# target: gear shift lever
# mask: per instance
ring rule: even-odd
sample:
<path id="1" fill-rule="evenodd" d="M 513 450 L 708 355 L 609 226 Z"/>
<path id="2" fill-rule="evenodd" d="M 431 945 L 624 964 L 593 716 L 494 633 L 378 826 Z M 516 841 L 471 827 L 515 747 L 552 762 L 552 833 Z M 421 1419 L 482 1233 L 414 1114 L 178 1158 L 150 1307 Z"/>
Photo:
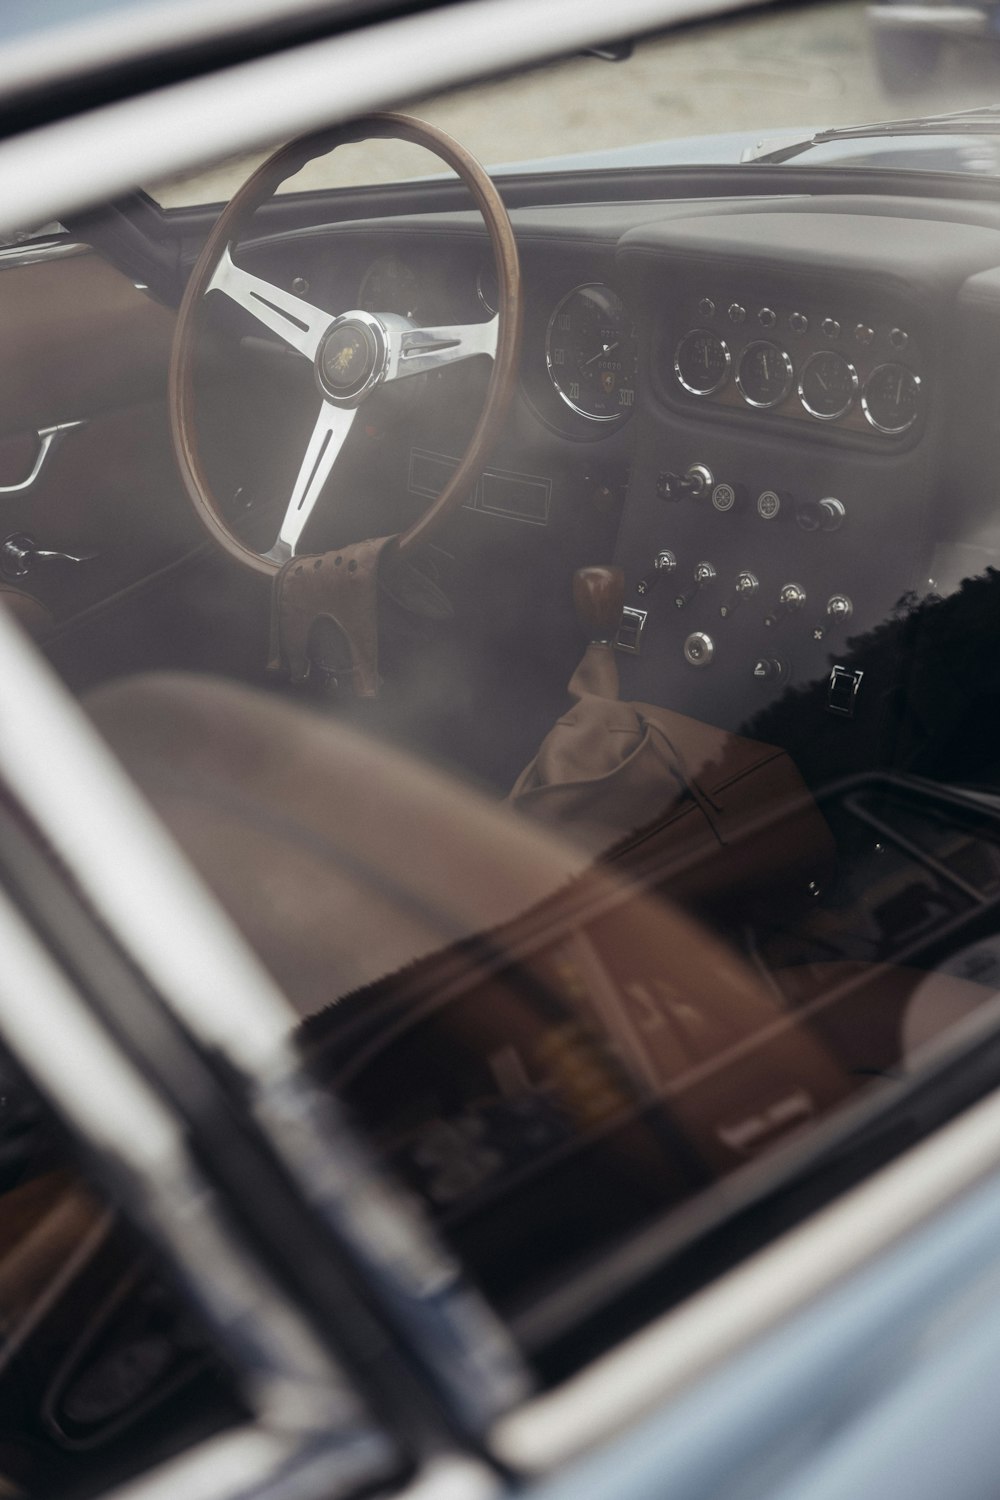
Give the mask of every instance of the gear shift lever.
<path id="1" fill-rule="evenodd" d="M 610 566 L 592 566 L 576 570 L 573 580 L 573 602 L 579 622 L 591 644 L 610 645 L 614 640 L 620 622 L 624 598 L 624 574 L 621 568 Z"/>

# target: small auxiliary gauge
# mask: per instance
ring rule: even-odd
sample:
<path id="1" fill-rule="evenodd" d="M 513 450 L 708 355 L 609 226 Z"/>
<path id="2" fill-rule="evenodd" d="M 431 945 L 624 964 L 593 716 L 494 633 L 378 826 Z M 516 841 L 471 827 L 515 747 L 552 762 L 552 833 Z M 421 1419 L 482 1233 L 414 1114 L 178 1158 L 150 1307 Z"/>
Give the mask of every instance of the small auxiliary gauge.
<path id="1" fill-rule="evenodd" d="M 783 401 L 791 389 L 794 374 L 791 358 L 775 344 L 767 341 L 757 341 L 747 345 L 740 359 L 736 377 L 737 384 L 746 403 L 757 408 L 771 408 Z"/>
<path id="2" fill-rule="evenodd" d="M 677 345 L 674 357 L 674 371 L 681 385 L 692 394 L 706 397 L 722 387 L 728 377 L 731 365 L 731 356 L 726 342 L 709 330 L 698 328 L 687 332 Z"/>
<path id="3" fill-rule="evenodd" d="M 831 350 L 823 350 L 812 355 L 801 368 L 798 386 L 798 395 L 803 408 L 813 416 L 822 421 L 835 420 L 845 415 L 852 406 L 859 387 L 859 379 L 855 367 L 840 354 Z"/>
<path id="4" fill-rule="evenodd" d="M 894 362 L 878 366 L 867 379 L 862 398 L 862 407 L 869 424 L 879 432 L 896 435 L 906 432 L 918 418 L 921 393 L 920 377 L 904 366 Z"/>

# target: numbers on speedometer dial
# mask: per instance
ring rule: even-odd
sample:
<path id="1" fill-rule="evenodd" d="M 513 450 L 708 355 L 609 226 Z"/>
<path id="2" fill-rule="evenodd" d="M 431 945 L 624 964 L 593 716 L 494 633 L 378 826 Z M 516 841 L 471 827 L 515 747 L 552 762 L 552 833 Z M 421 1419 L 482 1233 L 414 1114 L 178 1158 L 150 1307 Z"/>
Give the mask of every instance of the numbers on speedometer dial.
<path id="1" fill-rule="evenodd" d="M 592 421 L 611 422 L 629 415 L 635 403 L 637 344 L 634 326 L 619 295 L 603 283 L 580 285 L 560 301 L 550 320 L 546 334 L 545 355 L 549 376 L 560 397 L 573 411 Z"/>

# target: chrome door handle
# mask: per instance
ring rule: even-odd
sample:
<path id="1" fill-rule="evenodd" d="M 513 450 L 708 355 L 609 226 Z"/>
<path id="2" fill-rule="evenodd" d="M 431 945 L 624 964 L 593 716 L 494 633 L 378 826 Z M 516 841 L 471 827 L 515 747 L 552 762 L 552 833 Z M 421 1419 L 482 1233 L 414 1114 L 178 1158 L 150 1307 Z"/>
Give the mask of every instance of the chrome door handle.
<path id="1" fill-rule="evenodd" d="M 77 564 L 96 559 L 98 553 L 76 555 L 56 550 L 40 548 L 31 536 L 21 533 L 12 533 L 0 543 L 0 573 L 9 578 L 21 579 L 28 575 L 36 563 L 55 561 Z"/>
<path id="2" fill-rule="evenodd" d="M 79 419 L 36 430 L 39 447 L 30 471 L 25 479 L 12 485 L 0 485 L 0 497 L 24 492 L 32 487 L 38 479 L 47 460 L 59 445 L 68 432 L 86 425 L 86 419 Z"/>

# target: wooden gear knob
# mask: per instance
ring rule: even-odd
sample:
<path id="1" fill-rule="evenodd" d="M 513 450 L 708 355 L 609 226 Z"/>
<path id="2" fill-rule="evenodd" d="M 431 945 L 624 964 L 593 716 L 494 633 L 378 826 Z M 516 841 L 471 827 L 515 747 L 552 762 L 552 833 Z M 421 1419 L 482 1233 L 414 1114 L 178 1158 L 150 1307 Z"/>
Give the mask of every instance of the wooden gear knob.
<path id="1" fill-rule="evenodd" d="M 610 566 L 592 566 L 576 570 L 573 581 L 573 601 L 577 616 L 589 641 L 606 643 L 614 640 L 620 621 L 624 598 L 624 574 L 621 568 Z"/>

